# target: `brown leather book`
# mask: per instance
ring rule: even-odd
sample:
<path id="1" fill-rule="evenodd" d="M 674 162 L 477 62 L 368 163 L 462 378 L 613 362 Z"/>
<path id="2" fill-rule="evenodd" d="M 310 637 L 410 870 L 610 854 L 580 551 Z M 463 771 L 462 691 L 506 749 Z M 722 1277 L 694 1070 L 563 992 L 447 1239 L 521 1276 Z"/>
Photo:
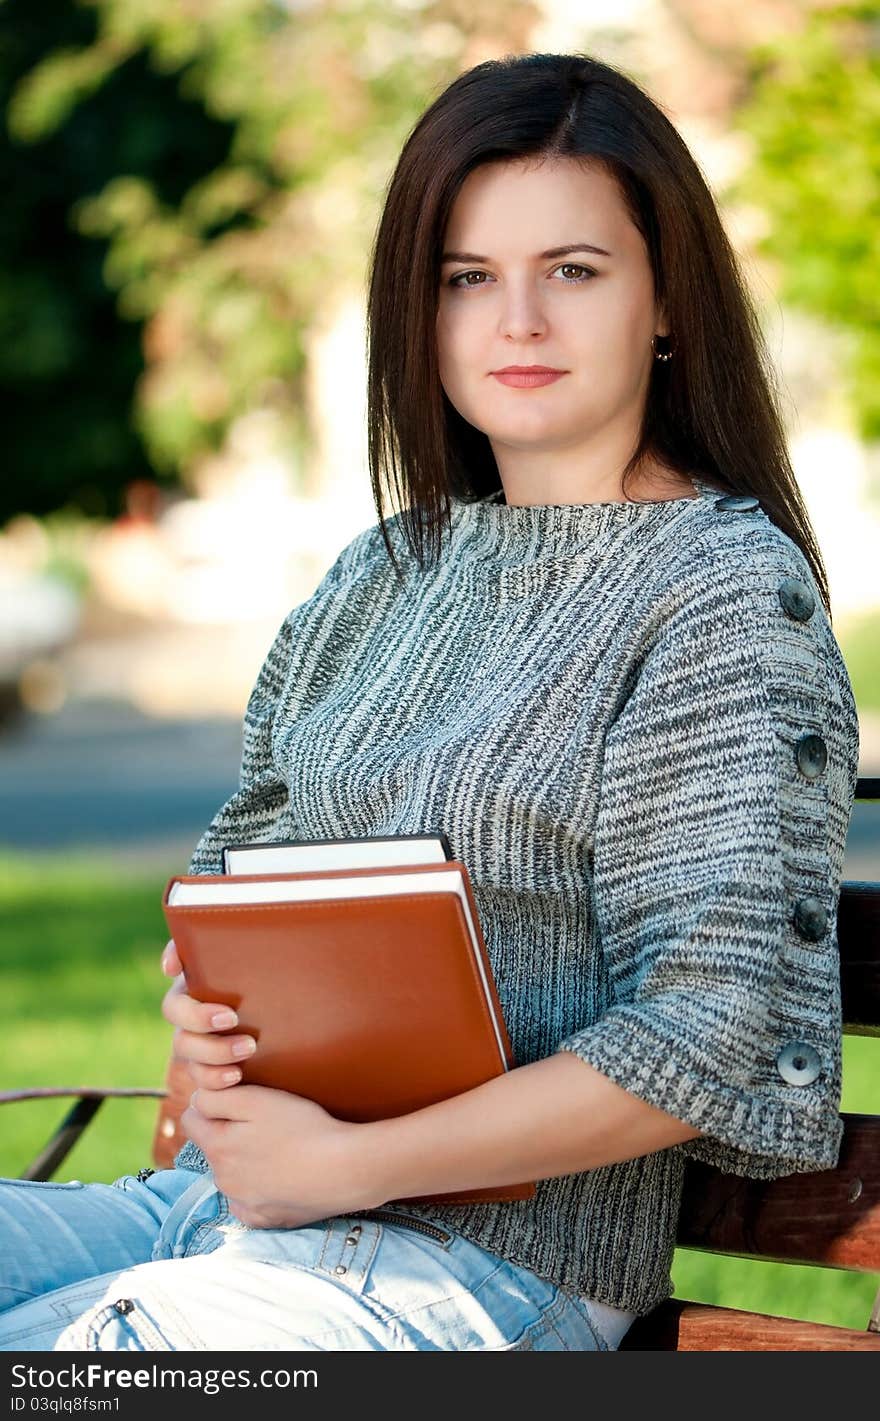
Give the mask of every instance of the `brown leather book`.
<path id="1" fill-rule="evenodd" d="M 255 1036 L 258 1050 L 242 1064 L 243 1081 L 287 1090 L 318 1102 L 336 1118 L 362 1122 L 399 1116 L 471 1089 L 515 1066 L 466 866 L 457 860 L 400 867 L 337 869 L 298 873 L 177 876 L 167 882 L 162 907 L 184 969 L 188 992 L 199 1000 L 227 1003 L 239 1013 L 238 1030 Z M 534 1182 L 393 1200 L 397 1203 L 468 1203 L 532 1198 Z"/>

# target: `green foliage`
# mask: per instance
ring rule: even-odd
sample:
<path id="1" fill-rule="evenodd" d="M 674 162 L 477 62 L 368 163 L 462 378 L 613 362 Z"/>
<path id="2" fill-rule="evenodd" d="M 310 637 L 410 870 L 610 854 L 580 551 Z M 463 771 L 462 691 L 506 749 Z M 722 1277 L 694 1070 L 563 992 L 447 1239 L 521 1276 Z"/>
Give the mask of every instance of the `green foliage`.
<path id="1" fill-rule="evenodd" d="M 123 507 L 123 489 L 130 479 L 151 477 L 153 470 L 131 416 L 132 395 L 145 367 L 141 319 L 121 320 L 103 266 L 109 250 L 106 237 L 77 232 L 72 214 L 78 202 L 101 192 L 119 173 L 146 182 L 161 202 L 174 205 L 191 184 L 224 160 L 232 128 L 178 93 L 177 80 L 152 68 L 148 54 L 98 39 L 96 9 L 66 0 L 6 0 L 0 8 L 0 103 L 6 118 L 0 137 L 0 176 L 5 199 L 0 214 L 0 401 L 7 475 L 0 486 L 0 525 L 17 512 L 45 513 L 68 506 L 94 516 L 114 515 Z"/>
<path id="2" fill-rule="evenodd" d="M 764 211 L 769 228 L 757 244 L 761 252 L 778 264 L 781 300 L 825 320 L 846 335 L 845 378 L 860 434 L 869 441 L 880 438 L 880 143 L 880 2 L 870 1 L 807 10 L 802 29 L 753 50 L 746 96 L 735 121 L 755 142 L 753 159 L 726 195 Z"/>

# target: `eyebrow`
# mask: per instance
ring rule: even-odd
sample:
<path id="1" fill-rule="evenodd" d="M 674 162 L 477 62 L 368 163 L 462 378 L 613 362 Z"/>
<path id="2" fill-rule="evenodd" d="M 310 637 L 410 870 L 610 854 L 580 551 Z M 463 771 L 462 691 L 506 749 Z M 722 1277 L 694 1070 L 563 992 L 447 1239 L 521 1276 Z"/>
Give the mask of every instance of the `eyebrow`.
<path id="1" fill-rule="evenodd" d="M 578 252 L 587 252 L 610 257 L 612 254 L 604 249 L 585 243 L 576 243 L 548 249 L 538 254 L 537 259 L 548 259 L 562 256 Z M 465 262 L 488 263 L 490 258 L 472 253 L 459 251 L 448 251 L 442 254 L 441 263 L 453 261 Z"/>

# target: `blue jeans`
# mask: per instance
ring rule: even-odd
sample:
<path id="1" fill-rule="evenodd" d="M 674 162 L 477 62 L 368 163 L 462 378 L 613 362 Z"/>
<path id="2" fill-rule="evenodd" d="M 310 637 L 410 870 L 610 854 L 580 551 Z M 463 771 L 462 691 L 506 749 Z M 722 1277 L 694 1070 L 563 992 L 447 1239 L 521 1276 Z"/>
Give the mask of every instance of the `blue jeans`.
<path id="1" fill-rule="evenodd" d="M 437 1221 L 426 1231 L 417 1220 L 338 1216 L 293 1229 L 251 1229 L 232 1216 L 211 1175 L 184 1170 L 161 1170 L 142 1180 L 127 1174 L 110 1183 L 0 1181 L 0 1350 L 452 1350 L 611 1350 L 583 1298 L 487 1251 Z"/>

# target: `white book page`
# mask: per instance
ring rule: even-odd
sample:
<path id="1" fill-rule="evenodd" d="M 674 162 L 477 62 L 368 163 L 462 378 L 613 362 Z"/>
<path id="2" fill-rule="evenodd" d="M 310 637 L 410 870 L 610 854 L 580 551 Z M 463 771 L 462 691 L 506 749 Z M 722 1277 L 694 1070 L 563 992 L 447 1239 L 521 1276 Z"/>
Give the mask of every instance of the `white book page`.
<path id="1" fill-rule="evenodd" d="M 386 874 L 372 878 L 339 878 L 331 880 L 262 880 L 249 882 L 173 883 L 168 894 L 168 906 L 198 906 L 295 901 L 323 901 L 343 897 L 373 897 L 407 893 L 456 892 L 463 909 L 473 956 L 478 969 L 484 996 L 489 1011 L 500 1059 L 505 1070 L 507 1065 L 502 1039 L 481 953 L 477 950 L 477 936 L 460 869 L 451 869 L 446 872 L 427 874 Z"/>
<path id="2" fill-rule="evenodd" d="M 386 896 L 390 894 L 412 892 L 458 892 L 465 899 L 460 869 L 451 869 L 445 872 L 428 874 L 388 873 L 371 877 L 342 877 L 330 879 L 280 879 L 264 878 L 246 882 L 234 878 L 216 882 L 175 882 L 170 891 L 168 901 L 170 905 L 238 904 L 295 901 L 317 901 L 339 898 Z"/>
<path id="3" fill-rule="evenodd" d="M 442 845 L 438 839 L 404 839 L 382 842 L 370 838 L 341 844 L 332 842 L 300 845 L 261 846 L 257 845 L 227 849 L 225 856 L 226 872 L 233 874 L 298 872 L 375 867 L 400 867 L 446 861 Z"/>

